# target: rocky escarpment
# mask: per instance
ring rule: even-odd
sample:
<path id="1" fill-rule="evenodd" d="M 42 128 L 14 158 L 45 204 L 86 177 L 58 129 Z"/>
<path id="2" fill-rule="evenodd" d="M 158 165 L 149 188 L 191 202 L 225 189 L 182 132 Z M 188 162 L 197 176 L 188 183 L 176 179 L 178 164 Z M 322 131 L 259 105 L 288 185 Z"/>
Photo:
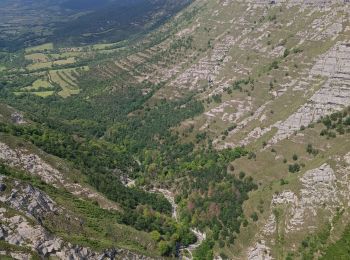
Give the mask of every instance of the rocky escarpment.
<path id="1" fill-rule="evenodd" d="M 273 259 L 270 252 L 270 248 L 265 245 L 265 241 L 263 240 L 259 242 L 258 242 L 252 247 L 249 250 L 248 255 L 248 259 L 251 260 L 271 260 Z"/>
<path id="2" fill-rule="evenodd" d="M 118 210 L 120 209 L 112 202 L 108 200 L 100 194 L 96 192 L 89 187 L 83 186 L 79 183 L 75 183 L 70 180 L 60 171 L 42 159 L 42 158 L 26 149 L 20 148 L 13 149 L 5 143 L 0 142 L 0 161 L 4 162 L 6 165 L 19 168 L 33 175 L 40 177 L 45 183 L 50 184 L 56 187 L 63 187 L 75 195 L 91 199 L 98 201 L 102 208 Z"/>
<path id="3" fill-rule="evenodd" d="M 10 194 L 0 196 L 0 201 L 6 205 L 25 214 L 26 216 L 34 218 L 39 221 L 41 221 L 41 217 L 49 213 L 59 214 L 60 210 L 54 202 L 50 198 L 40 191 L 36 189 L 32 186 L 28 184 L 26 185 L 22 185 L 17 181 L 15 181 Z"/>
<path id="4" fill-rule="evenodd" d="M 305 80 L 304 85 L 299 81 L 292 82 L 289 87 L 294 86 L 294 91 L 303 91 L 306 93 L 312 89 L 311 85 L 316 82 L 320 76 L 328 79 L 325 82 L 306 102 L 287 118 L 283 121 L 278 121 L 272 125 L 263 128 L 257 127 L 248 133 L 246 137 L 239 141 L 238 145 L 247 145 L 275 129 L 277 129 L 276 134 L 269 140 L 269 145 L 275 144 L 282 140 L 288 138 L 303 127 L 306 127 L 323 117 L 331 114 L 337 111 L 340 111 L 350 105 L 350 69 L 349 65 L 350 55 L 350 45 L 346 42 L 338 42 L 331 50 L 317 58 L 314 65 L 307 74 L 309 75 Z M 262 113 L 271 100 L 255 111 L 253 115 L 246 118 L 237 124 L 237 126 L 230 134 L 238 133 L 241 130 L 251 121 L 256 120 L 264 121 Z M 233 144 L 225 144 L 225 146 L 236 146 Z"/>
<path id="5" fill-rule="evenodd" d="M 8 244 L 30 249 L 42 257 L 50 257 L 54 256 L 60 259 L 151 259 L 133 253 L 127 250 L 119 249 L 108 249 L 101 253 L 93 251 L 89 248 L 83 247 L 65 242 L 63 239 L 48 232 L 42 224 L 42 221 L 51 214 L 63 214 L 64 210 L 57 205 L 48 195 L 28 184 L 13 180 L 0 175 L 0 240 L 4 240 Z M 9 255 L 16 259 L 30 259 L 30 253 L 7 251 L 0 251 L 0 255 Z"/>
<path id="6" fill-rule="evenodd" d="M 321 76 L 328 77 L 328 79 L 324 85 L 301 107 L 293 114 L 287 118 L 285 122 L 279 122 L 274 125 L 278 128 L 278 131 L 271 141 L 273 143 L 288 137 L 303 126 L 307 126 L 311 123 L 316 121 L 323 116 L 328 115 L 336 111 L 341 110 L 350 105 L 350 69 L 349 65 L 350 55 L 350 48 L 349 43 L 339 42 L 326 54 L 320 56 L 310 73 L 310 77 L 315 76 Z"/>
<path id="7" fill-rule="evenodd" d="M 334 169 L 326 163 L 314 169 L 306 171 L 299 179 L 301 187 L 300 190 L 284 190 L 278 194 L 274 194 L 270 206 L 270 214 L 264 225 L 256 236 L 257 242 L 247 251 L 248 259 L 271 259 L 270 248 L 277 244 L 276 235 L 283 235 L 287 240 L 299 235 L 306 231 L 310 232 L 314 232 L 321 223 L 332 223 L 332 219 L 340 209 L 347 208 L 350 202 L 350 198 L 349 194 L 350 190 L 349 182 L 350 164 L 350 153 L 341 158 L 334 158 L 337 163 Z M 294 243 L 293 247 L 296 248 L 298 245 Z"/>
<path id="8" fill-rule="evenodd" d="M 243 12 L 237 15 L 237 19 L 221 19 L 220 14 L 225 15 L 224 11 L 216 7 L 210 15 L 214 29 L 223 27 L 228 31 L 215 37 L 214 43 L 204 57 L 200 59 L 176 78 L 172 83 L 180 88 L 199 89 L 203 87 L 203 98 L 209 102 L 214 95 L 221 95 L 222 102 L 208 103 L 207 109 L 198 122 L 194 120 L 188 121 L 187 125 L 195 125 L 201 131 L 216 135 L 212 142 L 219 149 L 248 145 L 267 135 L 271 145 L 289 137 L 302 126 L 306 127 L 321 117 L 341 109 L 349 104 L 348 70 L 349 53 L 348 42 L 341 37 L 349 31 L 348 23 L 349 19 L 348 11 L 349 4 L 342 1 L 320 1 L 316 0 L 304 1 L 293 0 L 273 1 L 256 0 L 248 1 L 227 0 L 220 2 L 225 8 L 235 10 L 242 7 Z M 272 61 L 278 62 L 276 67 L 264 76 L 261 72 L 263 66 L 269 67 Z M 270 96 L 262 97 L 257 88 L 263 88 Z M 290 31 L 292 41 L 284 35 L 283 30 Z M 249 95 L 237 94 L 239 89 Z M 252 60 L 253 53 L 258 56 L 257 60 Z M 221 130 L 221 134 L 216 133 L 216 126 Z M 289 104 L 287 96 L 294 97 Z M 261 18 L 251 21 L 252 17 Z M 265 60 L 269 63 L 264 65 Z"/>
<path id="9" fill-rule="evenodd" d="M 274 196 L 271 203 L 272 210 L 280 206 L 289 205 L 287 215 L 288 217 L 285 222 L 285 232 L 288 233 L 294 232 L 305 228 L 304 223 L 311 220 L 316 220 L 315 218 L 319 209 L 322 208 L 331 212 L 331 217 L 335 212 L 335 208 L 340 205 L 336 183 L 337 179 L 333 170 L 329 165 L 325 164 L 317 168 L 306 172 L 300 180 L 303 186 L 299 196 L 294 192 L 287 190 Z M 265 226 L 264 231 L 267 234 L 273 234 L 276 230 L 276 217 L 273 212 L 270 216 L 269 220 Z M 307 228 L 313 229 L 315 224 L 308 223 Z"/>

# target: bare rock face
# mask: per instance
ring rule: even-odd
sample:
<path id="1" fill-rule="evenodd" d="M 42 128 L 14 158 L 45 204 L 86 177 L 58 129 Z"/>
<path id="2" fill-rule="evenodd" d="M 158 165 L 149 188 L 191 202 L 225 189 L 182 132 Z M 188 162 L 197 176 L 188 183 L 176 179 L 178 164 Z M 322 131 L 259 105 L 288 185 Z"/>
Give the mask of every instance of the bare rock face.
<path id="1" fill-rule="evenodd" d="M 344 206 L 350 206 L 350 152 L 349 152 L 342 158 L 337 158 L 337 173 L 339 174 L 340 178 L 339 183 L 341 188 L 340 191 L 340 196 L 341 198 L 344 202 Z"/>
<path id="2" fill-rule="evenodd" d="M 0 160 L 4 161 L 8 165 L 14 167 L 18 167 L 34 175 L 39 176 L 43 179 L 46 183 L 55 184 L 63 182 L 63 175 L 56 169 L 55 169 L 50 165 L 43 161 L 40 157 L 35 154 L 30 154 L 27 150 L 23 149 L 13 149 L 4 143 L 0 143 Z"/>
<path id="3" fill-rule="evenodd" d="M 255 140 L 270 132 L 273 128 L 277 128 L 277 132 L 268 143 L 274 144 L 293 135 L 297 131 L 299 131 L 301 127 L 305 127 L 325 116 L 341 110 L 350 105 L 350 45 L 346 42 L 338 42 L 332 49 L 325 54 L 320 56 L 310 71 L 308 80 L 311 82 L 320 76 L 328 78 L 321 88 L 310 97 L 305 104 L 283 121 L 279 121 L 263 129 L 257 127 L 247 135 L 244 139 L 240 141 L 239 145 L 246 145 Z M 294 91 L 307 91 L 307 86 L 311 83 L 306 83 L 299 87 Z M 229 134 L 235 134 L 245 123 L 243 120 L 234 131 Z M 257 110 L 255 114 L 260 115 Z"/>
<path id="4" fill-rule="evenodd" d="M 13 123 L 18 124 L 24 124 L 28 123 L 24 120 L 24 118 L 22 114 L 17 112 L 15 112 L 11 114 L 11 119 Z"/>
<path id="5" fill-rule="evenodd" d="M 253 246 L 255 247 L 250 248 L 248 252 L 248 260 L 271 260 L 273 259 L 270 254 L 270 248 L 269 248 L 265 245 L 265 241 L 260 241 Z"/>
<path id="6" fill-rule="evenodd" d="M 0 192 L 0 201 L 4 203 L 14 209 L 22 212 L 28 216 L 37 219 L 37 220 L 44 216 L 48 213 L 55 213 L 60 211 L 56 204 L 52 199 L 42 192 L 31 185 L 27 184 L 22 184 L 16 180 L 12 189 L 10 193 L 3 195 Z"/>
<path id="7" fill-rule="evenodd" d="M 119 249 L 110 249 L 106 250 L 102 253 L 95 252 L 89 248 L 73 245 L 56 236 L 49 233 L 41 224 L 41 220 L 45 218 L 48 214 L 60 214 L 62 211 L 48 195 L 30 185 L 15 181 L 11 181 L 11 190 L 4 192 L 0 192 L 0 200 L 6 207 L 11 209 L 11 213 L 7 208 L 0 207 L 0 217 L 1 221 L 0 228 L 0 239 L 5 241 L 10 244 L 30 248 L 33 252 L 37 252 L 42 257 L 56 256 L 60 259 L 92 259 L 96 260 L 101 259 L 143 259 L 148 260 L 149 258 L 135 254 L 127 250 Z M 0 255 L 11 255 L 16 259 L 29 259 L 28 255 L 19 254 L 15 256 L 12 255 L 13 252 L 0 252 Z M 4 182 L 9 180 L 0 175 L 0 184 L 4 184 Z M 13 210 L 24 214 L 24 215 L 13 213 Z"/>
<path id="8" fill-rule="evenodd" d="M 273 127 L 277 127 L 278 131 L 275 136 L 271 139 L 271 143 L 276 143 L 279 141 L 289 137 L 303 126 L 307 126 L 311 123 L 316 121 L 322 117 L 343 109 L 350 105 L 350 45 L 347 43 L 337 43 L 329 52 L 324 55 L 321 55 L 310 72 L 311 76 L 321 76 L 328 77 L 328 79 L 324 85 L 300 108 L 283 122 L 277 122 Z"/>
<path id="9" fill-rule="evenodd" d="M 238 39 L 230 35 L 223 37 L 213 48 L 212 52 L 208 55 L 199 60 L 198 62 L 179 75 L 178 75 L 176 79 L 169 84 L 174 87 L 181 86 L 190 90 L 198 89 L 200 88 L 199 84 L 198 84 L 200 80 L 205 80 L 209 82 L 209 83 L 213 83 L 226 62 L 230 59 L 228 55 L 229 50 L 235 45 L 246 32 L 242 32 L 242 34 Z"/>
<path id="10" fill-rule="evenodd" d="M 102 202 L 101 206 L 107 209 L 119 210 L 119 208 L 111 202 L 106 199 L 98 193 L 87 187 L 84 187 L 78 183 L 74 183 L 64 176 L 64 174 L 55 168 L 51 165 L 47 163 L 40 157 L 36 154 L 31 153 L 25 149 L 13 149 L 4 143 L 0 142 L 0 160 L 9 166 L 19 168 L 33 175 L 40 177 L 45 183 L 50 184 L 56 187 L 62 186 L 75 195 L 97 200 Z"/>
<path id="11" fill-rule="evenodd" d="M 337 212 L 337 208 L 348 207 L 350 200 L 349 190 L 350 191 L 349 181 L 350 163 L 350 153 L 338 161 L 345 161 L 346 165 L 342 164 L 337 166 L 336 170 L 333 170 L 330 165 L 324 164 L 317 168 L 305 172 L 299 179 L 301 187 L 298 192 L 286 190 L 274 195 L 272 199 L 270 208 L 271 212 L 263 228 L 257 234 L 257 239 L 268 241 L 268 245 L 274 244 L 274 237 L 278 228 L 279 232 L 283 232 L 286 238 L 297 234 L 306 230 L 313 231 L 320 222 L 319 217 L 320 210 L 326 214 L 321 214 L 324 221 L 330 221 Z M 248 250 L 249 259 L 264 259 L 259 251 L 264 250 L 265 244 L 258 243 Z M 279 213 L 283 209 L 283 218 Z M 349 163 L 346 162 L 348 157 Z"/>
<path id="12" fill-rule="evenodd" d="M 291 191 L 284 191 L 280 194 L 274 195 L 271 204 L 272 213 L 274 208 L 282 206 L 287 210 L 285 225 L 285 232 L 288 233 L 295 232 L 304 228 L 304 223 L 308 221 L 308 226 L 312 228 L 314 224 L 312 220 L 316 221 L 317 211 L 322 208 L 331 212 L 335 211 L 335 208 L 341 204 L 336 184 L 337 179 L 333 170 L 329 165 L 325 164 L 317 168 L 306 172 L 299 181 L 302 183 L 302 188 L 299 196 Z M 272 234 L 276 229 L 276 220 L 273 212 L 270 216 L 264 228 L 264 232 L 267 234 Z"/>

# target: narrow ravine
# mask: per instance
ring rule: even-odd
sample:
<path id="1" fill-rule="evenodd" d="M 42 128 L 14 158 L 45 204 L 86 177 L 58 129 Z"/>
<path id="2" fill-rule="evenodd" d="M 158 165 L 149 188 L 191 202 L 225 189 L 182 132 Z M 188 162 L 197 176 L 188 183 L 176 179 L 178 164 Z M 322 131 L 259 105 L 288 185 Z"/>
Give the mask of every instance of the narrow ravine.
<path id="1" fill-rule="evenodd" d="M 206 238 L 206 234 L 196 229 L 191 229 L 191 232 L 195 235 L 197 239 L 196 243 L 192 244 L 191 244 L 186 247 L 181 248 L 182 259 L 186 260 L 190 260 L 193 259 L 192 253 L 193 253 L 195 249 L 199 247 Z M 172 216 L 178 223 L 177 210 L 178 208 L 176 202 L 175 204 L 175 199 L 173 194 L 169 190 L 163 189 L 159 189 L 155 188 L 150 191 L 150 192 L 163 194 L 166 199 L 168 200 L 172 207 Z M 186 256 L 186 252 L 188 252 L 189 257 Z"/>

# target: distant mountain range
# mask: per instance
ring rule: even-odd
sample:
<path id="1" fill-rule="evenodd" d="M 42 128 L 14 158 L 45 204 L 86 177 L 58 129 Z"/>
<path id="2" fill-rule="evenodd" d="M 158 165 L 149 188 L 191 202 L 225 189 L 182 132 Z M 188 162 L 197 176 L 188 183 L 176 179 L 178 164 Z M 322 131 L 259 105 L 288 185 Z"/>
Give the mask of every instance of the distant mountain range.
<path id="1" fill-rule="evenodd" d="M 58 43 L 61 45 L 83 45 L 101 42 L 121 41 L 145 33 L 161 24 L 191 2 L 191 0 L 180 0 L 175 2 L 168 0 L 133 0 L 129 1 L 121 0 L 103 0 L 99 1 L 95 0 L 70 0 L 66 1 L 60 0 L 51 1 L 43 0 L 34 1 L 30 0 L 15 0 L 1 2 L 0 19 L 0 47 L 15 49 L 48 41 Z"/>

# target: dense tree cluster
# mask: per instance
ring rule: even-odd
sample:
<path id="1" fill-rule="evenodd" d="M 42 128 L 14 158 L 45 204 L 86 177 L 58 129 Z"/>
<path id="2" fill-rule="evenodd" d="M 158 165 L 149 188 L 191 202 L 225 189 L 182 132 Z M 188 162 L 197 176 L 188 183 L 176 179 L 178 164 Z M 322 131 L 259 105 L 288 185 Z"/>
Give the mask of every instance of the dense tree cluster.
<path id="1" fill-rule="evenodd" d="M 336 112 L 328 116 L 323 117 L 320 121 L 320 123 L 321 121 L 326 128 L 327 129 L 323 129 L 320 133 L 321 136 L 325 136 L 328 138 L 332 138 L 336 137 L 337 134 L 342 135 L 346 133 L 350 133 L 350 107 L 349 107 L 344 110 L 339 112 Z"/>

